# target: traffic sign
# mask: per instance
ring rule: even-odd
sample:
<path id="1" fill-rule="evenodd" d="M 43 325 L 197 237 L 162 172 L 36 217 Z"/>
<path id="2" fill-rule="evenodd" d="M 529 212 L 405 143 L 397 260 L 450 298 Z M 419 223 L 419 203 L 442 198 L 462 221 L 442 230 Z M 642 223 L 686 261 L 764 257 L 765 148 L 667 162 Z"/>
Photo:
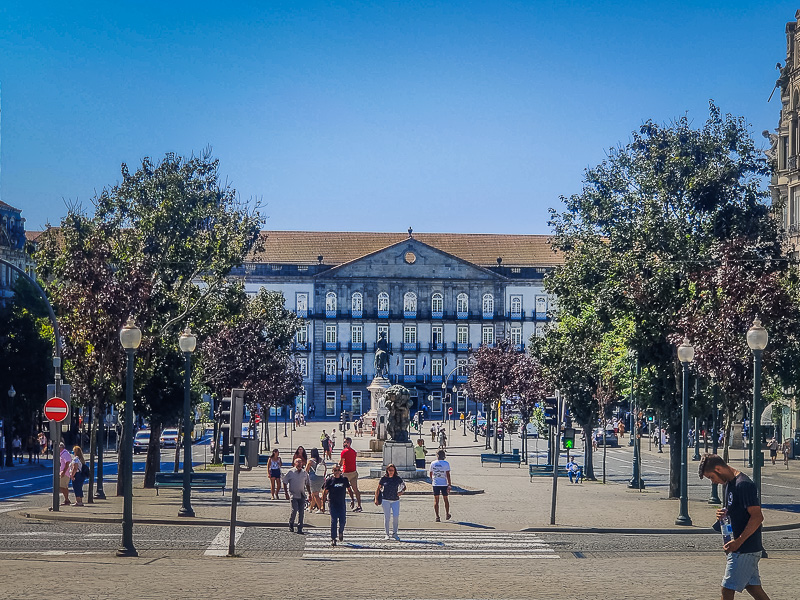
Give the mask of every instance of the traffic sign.
<path id="1" fill-rule="evenodd" d="M 63 399 L 59 397 L 53 397 L 46 401 L 44 408 L 45 417 L 51 421 L 60 422 L 68 418 L 70 412 L 68 403 Z"/>
<path id="2" fill-rule="evenodd" d="M 453 409 L 454 408 L 450 407 L 448 409 L 448 415 L 453 415 Z"/>

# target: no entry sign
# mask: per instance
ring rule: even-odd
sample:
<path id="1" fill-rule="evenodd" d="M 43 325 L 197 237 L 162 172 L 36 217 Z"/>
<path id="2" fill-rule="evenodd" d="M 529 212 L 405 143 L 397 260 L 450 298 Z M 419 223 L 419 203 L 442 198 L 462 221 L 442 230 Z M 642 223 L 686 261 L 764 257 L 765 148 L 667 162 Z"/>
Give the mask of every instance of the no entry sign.
<path id="1" fill-rule="evenodd" d="M 448 414 L 451 415 L 453 414 L 453 408 L 451 407 L 449 408 L 448 409 Z"/>
<path id="2" fill-rule="evenodd" d="M 60 422 L 66 419 L 69 414 L 69 406 L 65 400 L 59 397 L 53 397 L 46 401 L 44 408 L 45 417 L 51 421 Z"/>

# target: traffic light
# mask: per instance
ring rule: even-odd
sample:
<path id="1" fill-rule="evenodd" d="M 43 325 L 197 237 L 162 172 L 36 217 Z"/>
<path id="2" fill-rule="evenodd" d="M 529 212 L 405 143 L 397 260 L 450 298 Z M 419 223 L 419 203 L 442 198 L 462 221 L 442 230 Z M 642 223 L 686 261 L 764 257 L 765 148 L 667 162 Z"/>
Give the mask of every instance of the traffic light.
<path id="1" fill-rule="evenodd" d="M 221 413 L 221 428 L 225 437 L 223 447 L 227 450 L 230 438 L 236 439 L 240 439 L 242 435 L 242 425 L 244 409 L 244 389 L 233 389 L 230 397 L 223 397 L 220 405 Z"/>
<path id="2" fill-rule="evenodd" d="M 557 408 L 558 402 L 555 397 L 549 397 L 545 399 L 543 407 L 544 415 L 544 421 L 545 425 L 556 426 L 558 422 Z"/>
<path id="3" fill-rule="evenodd" d="M 646 414 L 647 422 L 649 423 L 653 423 L 654 421 L 654 413 L 653 409 L 649 408 L 647 409 L 646 410 Z"/>
<path id="4" fill-rule="evenodd" d="M 563 448 L 569 450 L 574 449 L 575 445 L 575 434 L 576 430 L 572 427 L 568 427 L 564 429 L 563 436 Z"/>

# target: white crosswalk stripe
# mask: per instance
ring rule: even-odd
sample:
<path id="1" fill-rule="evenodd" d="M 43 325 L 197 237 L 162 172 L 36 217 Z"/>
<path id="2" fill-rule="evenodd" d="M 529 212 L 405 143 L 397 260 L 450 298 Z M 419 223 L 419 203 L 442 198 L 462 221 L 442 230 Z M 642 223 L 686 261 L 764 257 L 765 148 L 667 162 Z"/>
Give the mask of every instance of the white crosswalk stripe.
<path id="1" fill-rule="evenodd" d="M 556 559 L 561 558 L 537 534 L 521 532 L 421 530 L 403 530 L 399 532 L 400 540 L 386 540 L 384 531 L 371 529 L 349 529 L 345 531 L 344 541 L 332 548 L 329 530 L 307 530 L 303 558 L 341 558 L 348 555 L 393 558 L 479 558 L 483 559 L 501 557 L 511 559 Z"/>

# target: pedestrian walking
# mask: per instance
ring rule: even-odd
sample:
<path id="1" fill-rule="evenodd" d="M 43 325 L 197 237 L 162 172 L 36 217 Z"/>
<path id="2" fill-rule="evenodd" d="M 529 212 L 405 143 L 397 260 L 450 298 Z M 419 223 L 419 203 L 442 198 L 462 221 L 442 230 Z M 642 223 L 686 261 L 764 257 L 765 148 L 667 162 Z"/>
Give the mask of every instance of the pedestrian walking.
<path id="1" fill-rule="evenodd" d="M 70 467 L 72 460 L 70 453 L 65 449 L 65 445 L 62 441 L 59 446 L 60 458 L 60 477 L 59 488 L 64 498 L 62 505 L 70 505 L 69 494 L 70 472 Z"/>
<path id="2" fill-rule="evenodd" d="M 294 460 L 298 458 L 302 459 L 302 466 L 305 470 L 306 464 L 307 466 L 308 460 L 307 453 L 301 444 L 296 450 L 293 456 L 292 462 L 294 465 Z"/>
<path id="3" fill-rule="evenodd" d="M 351 447 L 352 441 L 351 437 L 346 437 L 343 442 L 344 446 L 343 450 L 341 451 L 339 464 L 343 469 L 343 474 L 349 481 L 355 495 L 357 506 L 351 501 L 351 508 L 356 512 L 362 512 L 361 495 L 358 485 L 357 456 L 357 452 Z"/>
<path id="4" fill-rule="evenodd" d="M 375 494 L 375 504 L 382 506 L 384 515 L 385 540 L 395 539 L 399 541 L 398 528 L 400 502 L 400 498 L 406 489 L 406 485 L 398 474 L 394 464 L 389 464 L 386 469 L 385 473 L 379 481 Z"/>
<path id="5" fill-rule="evenodd" d="M 324 459 L 331 460 L 332 458 L 330 444 L 330 438 L 326 431 L 322 429 L 322 433 L 320 437 L 321 446 L 323 450 L 323 455 Z"/>
<path id="6" fill-rule="evenodd" d="M 432 421 L 430 428 L 431 437 L 431 441 L 432 443 L 436 442 L 436 437 L 438 432 L 438 428 L 436 423 Z"/>
<path id="7" fill-rule="evenodd" d="M 446 521 L 451 519 L 449 504 L 449 493 L 451 489 L 451 475 L 449 462 L 445 460 L 446 456 L 445 450 L 439 450 L 437 453 L 437 460 L 431 463 L 429 475 L 433 486 L 435 518 L 436 522 L 440 522 L 439 507 L 439 495 L 443 496 L 446 516 Z"/>
<path id="8" fill-rule="evenodd" d="M 775 465 L 776 461 L 777 455 L 780 445 L 775 437 L 773 437 L 768 444 L 768 448 L 770 453 L 770 457 L 773 465 Z"/>
<path id="9" fill-rule="evenodd" d="M 86 462 L 81 448 L 78 444 L 73 447 L 73 455 L 70 466 L 70 477 L 72 484 L 75 497 L 75 506 L 79 507 L 84 506 L 83 501 L 83 485 L 89 474 L 89 468 Z"/>
<path id="10" fill-rule="evenodd" d="M 268 474 L 271 487 L 271 500 L 277 500 L 281 487 L 281 475 L 282 461 L 279 450 L 277 448 L 272 450 L 271 454 L 267 461 Z"/>
<path id="11" fill-rule="evenodd" d="M 438 433 L 439 447 L 441 449 L 446 449 L 447 445 L 447 435 L 444 428 L 441 428 Z"/>
<path id="12" fill-rule="evenodd" d="M 376 433 L 377 423 L 377 421 L 373 418 L 371 421 L 371 436 L 374 437 Z"/>
<path id="13" fill-rule="evenodd" d="M 332 454 L 335 449 L 336 445 L 336 439 L 337 435 L 336 430 L 335 428 L 331 433 L 330 442 L 330 451 Z"/>
<path id="14" fill-rule="evenodd" d="M 318 449 L 312 448 L 306 470 L 309 476 L 311 493 L 309 501 L 309 511 L 313 512 L 316 510 L 323 511 L 324 507 L 320 495 L 327 473 L 327 465 L 320 457 Z"/>
<path id="15" fill-rule="evenodd" d="M 417 446 L 414 447 L 415 459 L 415 464 L 416 468 L 425 469 L 425 458 L 427 451 L 424 444 L 424 440 L 420 437 L 417 441 Z"/>
<path id="16" fill-rule="evenodd" d="M 343 542 L 346 519 L 346 499 L 345 494 L 349 493 L 351 500 L 351 506 L 353 501 L 353 492 L 348 479 L 343 476 L 341 467 L 335 464 L 332 469 L 332 476 L 328 477 L 323 486 L 323 494 L 322 496 L 323 508 L 326 498 L 329 502 L 329 508 L 331 520 L 331 546 L 336 546 L 338 532 L 338 540 Z"/>
<path id="17" fill-rule="evenodd" d="M 732 532 L 731 540 L 724 543 L 723 548 L 727 555 L 726 570 L 721 584 L 722 600 L 733 600 L 735 591 L 741 592 L 746 589 L 751 596 L 758 600 L 770 600 L 761 585 L 758 564 L 763 552 L 762 539 L 762 529 L 763 517 L 757 488 L 751 479 L 743 473 L 730 467 L 722 458 L 714 454 L 706 454 L 701 459 L 698 472 L 700 479 L 707 478 L 714 484 L 723 485 L 723 506 L 716 511 L 717 521 L 713 526 L 717 531 L 721 530 L 722 521 L 729 519 Z"/>
<path id="18" fill-rule="evenodd" d="M 784 441 L 781 447 L 783 458 L 783 462 L 787 471 L 789 467 L 789 459 L 791 440 L 788 438 L 784 440 Z"/>
<path id="19" fill-rule="evenodd" d="M 18 434 L 13 437 L 12 443 L 12 449 L 14 458 L 18 461 L 22 461 L 22 442 L 21 438 Z"/>
<path id="20" fill-rule="evenodd" d="M 308 473 L 304 470 L 301 458 L 295 458 L 293 464 L 293 469 L 289 469 L 283 477 L 284 492 L 285 498 L 291 502 L 291 511 L 288 525 L 290 533 L 295 531 L 295 520 L 297 517 L 297 533 L 302 535 L 304 521 L 305 505 L 307 497 L 305 492 L 311 493 Z"/>

